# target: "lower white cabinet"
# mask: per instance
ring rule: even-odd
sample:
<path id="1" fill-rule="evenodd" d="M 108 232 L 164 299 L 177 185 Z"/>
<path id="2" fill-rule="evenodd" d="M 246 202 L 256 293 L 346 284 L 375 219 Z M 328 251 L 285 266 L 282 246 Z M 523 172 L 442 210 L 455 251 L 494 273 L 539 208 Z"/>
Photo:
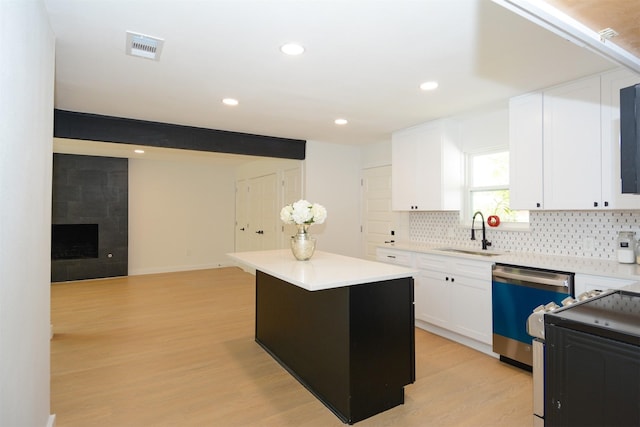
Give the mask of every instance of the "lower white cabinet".
<path id="1" fill-rule="evenodd" d="M 376 257 L 377 261 L 394 264 L 407 267 L 413 267 L 414 264 L 413 259 L 414 253 L 409 251 L 395 249 L 389 248 L 377 248 L 376 253 Z"/>
<path id="2" fill-rule="evenodd" d="M 490 346 L 492 342 L 492 313 L 491 284 L 492 262 L 475 260 L 452 256 L 442 256 L 385 247 L 376 249 L 377 261 L 417 268 L 419 272 L 414 278 L 415 317 L 417 326 L 430 330 L 427 324 L 435 326 L 442 331 L 454 332 L 454 334 L 442 334 L 466 345 L 477 348 L 468 338 Z"/>
<path id="3" fill-rule="evenodd" d="M 415 318 L 420 320 L 487 344 L 491 344 L 492 338 L 491 273 L 492 263 L 461 258 L 423 254 L 416 254 L 416 267 L 421 271 L 415 281 Z"/>

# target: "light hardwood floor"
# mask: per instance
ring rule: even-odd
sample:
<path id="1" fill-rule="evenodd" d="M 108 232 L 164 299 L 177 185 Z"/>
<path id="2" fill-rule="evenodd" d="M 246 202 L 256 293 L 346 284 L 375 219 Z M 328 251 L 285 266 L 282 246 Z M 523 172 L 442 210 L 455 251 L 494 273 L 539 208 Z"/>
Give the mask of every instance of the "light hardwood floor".
<path id="1" fill-rule="evenodd" d="M 53 336 L 51 346 L 51 411 L 56 414 L 56 427 L 239 426 L 312 426 L 327 427 L 344 425 L 338 419 L 254 342 L 254 277 L 236 268 L 217 269 L 86 281 L 51 285 Z M 531 375 L 478 352 L 416 328 L 416 382 L 405 388 L 405 404 L 356 424 L 361 427 L 380 426 L 479 426 L 528 427 L 532 426 Z"/>

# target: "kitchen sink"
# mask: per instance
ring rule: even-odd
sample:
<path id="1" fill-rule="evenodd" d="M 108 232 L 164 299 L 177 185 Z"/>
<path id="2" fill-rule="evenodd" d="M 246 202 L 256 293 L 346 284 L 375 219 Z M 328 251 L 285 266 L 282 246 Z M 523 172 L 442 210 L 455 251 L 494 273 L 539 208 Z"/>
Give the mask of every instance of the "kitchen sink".
<path id="1" fill-rule="evenodd" d="M 489 256 L 487 257 L 503 255 L 502 253 L 491 252 L 483 250 L 462 249 L 452 248 L 438 248 L 437 251 L 451 252 L 464 254 L 484 256 Z"/>

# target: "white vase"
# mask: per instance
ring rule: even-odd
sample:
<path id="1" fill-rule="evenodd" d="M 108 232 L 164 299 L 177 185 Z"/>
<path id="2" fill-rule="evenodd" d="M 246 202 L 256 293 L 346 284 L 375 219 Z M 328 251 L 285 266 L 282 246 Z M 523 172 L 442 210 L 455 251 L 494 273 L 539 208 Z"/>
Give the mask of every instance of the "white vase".
<path id="1" fill-rule="evenodd" d="M 298 230 L 295 235 L 291 237 L 291 247 L 294 257 L 298 260 L 302 261 L 310 259 L 315 251 L 316 239 L 310 236 L 308 232 L 309 224 L 296 224 Z"/>

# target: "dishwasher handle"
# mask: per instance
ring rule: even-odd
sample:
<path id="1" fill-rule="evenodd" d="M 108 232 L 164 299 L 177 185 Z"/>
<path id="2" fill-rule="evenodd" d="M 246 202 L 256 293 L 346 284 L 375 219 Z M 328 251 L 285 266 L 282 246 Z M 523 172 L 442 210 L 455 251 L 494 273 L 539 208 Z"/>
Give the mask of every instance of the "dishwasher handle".
<path id="1" fill-rule="evenodd" d="M 572 278 L 570 274 L 557 273 L 551 272 L 517 268 L 512 268 L 500 266 L 496 266 L 493 271 L 493 277 L 496 278 L 510 279 L 525 283 L 531 283 L 556 287 L 570 288 L 571 280 Z"/>

